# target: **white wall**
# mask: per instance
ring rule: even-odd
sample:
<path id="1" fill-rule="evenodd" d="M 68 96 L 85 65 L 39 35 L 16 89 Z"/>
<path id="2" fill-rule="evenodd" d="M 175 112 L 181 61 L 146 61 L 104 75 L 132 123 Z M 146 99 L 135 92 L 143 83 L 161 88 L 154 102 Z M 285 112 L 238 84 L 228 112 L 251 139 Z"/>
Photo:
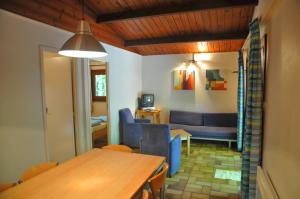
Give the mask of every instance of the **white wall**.
<path id="1" fill-rule="evenodd" d="M 281 199 L 293 199 L 300 198 L 300 143 L 299 123 L 300 121 L 300 94 L 299 89 L 300 67 L 300 41 L 299 37 L 300 33 L 300 0 L 294 0 L 276 1 L 274 0 L 261 0 L 255 15 L 262 17 L 261 29 L 266 31 L 268 35 L 269 50 L 268 63 L 266 73 L 266 87 L 265 122 L 263 154 L 263 168 L 267 171 L 278 194 Z"/>
<path id="2" fill-rule="evenodd" d="M 1 45 L 0 52 L 1 59 L 0 76 L 0 88 L 1 92 L 0 103 L 0 169 L 0 182 L 15 180 L 25 168 L 32 165 L 46 160 L 45 151 L 43 121 L 42 98 L 40 72 L 40 62 L 39 45 L 42 44 L 55 47 L 59 47 L 71 34 L 25 18 L 0 10 L 0 23 L 1 27 L 0 36 L 0 41 Z"/>
<path id="3" fill-rule="evenodd" d="M 154 93 L 155 97 L 155 106 L 159 107 L 162 111 L 161 118 L 162 122 L 168 122 L 169 110 L 183 110 L 201 112 L 236 112 L 237 106 L 237 74 L 232 74 L 233 71 L 237 70 L 237 53 L 216 53 L 212 54 L 209 54 L 210 60 L 200 62 L 201 68 L 196 71 L 195 91 L 179 91 L 173 89 L 173 70 L 177 67 L 184 61 L 191 60 L 192 56 L 189 54 L 171 55 L 143 56 L 142 79 L 142 91 L 146 93 Z M 205 76 L 205 69 L 221 69 L 221 74 L 227 81 L 227 91 L 209 91 L 205 90 L 206 77 Z"/>
<path id="4" fill-rule="evenodd" d="M 91 102 L 93 103 L 92 116 L 108 115 L 107 114 L 108 112 L 107 107 L 107 103 L 105 102 L 95 101 Z"/>
<path id="5" fill-rule="evenodd" d="M 59 48 L 72 34 L 66 31 L 62 30 L 16 15 L 0 9 L 0 23 L 1 27 L 0 34 L 0 65 L 0 90 L 1 94 L 0 101 L 0 182 L 15 181 L 22 172 L 30 166 L 40 162 L 46 161 L 46 156 L 44 138 L 42 101 L 40 71 L 40 62 L 39 45 L 44 45 Z M 117 112 L 119 108 L 128 107 L 134 110 L 137 96 L 141 89 L 141 56 L 133 53 L 104 44 L 104 46 L 109 54 L 108 58 L 109 64 L 109 76 L 111 83 L 109 86 L 110 98 L 111 124 L 111 139 L 114 143 L 118 143 L 118 114 Z"/>
<path id="6" fill-rule="evenodd" d="M 110 139 L 111 143 L 119 143 L 119 117 L 118 110 L 124 108 L 130 108 L 133 114 L 137 106 L 137 98 L 141 90 L 141 78 L 142 56 L 136 54 L 128 51 L 123 50 L 119 48 L 108 45 L 104 45 L 105 49 L 109 52 L 109 56 L 107 57 L 108 67 L 108 76 L 109 80 L 108 89 L 109 100 L 108 103 L 110 131 L 111 133 Z"/>

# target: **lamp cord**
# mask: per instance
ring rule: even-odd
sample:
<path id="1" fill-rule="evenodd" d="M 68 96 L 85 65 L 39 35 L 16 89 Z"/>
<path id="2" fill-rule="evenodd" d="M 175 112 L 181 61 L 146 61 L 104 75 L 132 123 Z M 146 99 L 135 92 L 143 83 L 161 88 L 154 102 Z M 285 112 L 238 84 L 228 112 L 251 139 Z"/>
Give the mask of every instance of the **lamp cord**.
<path id="1" fill-rule="evenodd" d="M 84 0 L 82 0 L 82 20 L 84 20 Z"/>

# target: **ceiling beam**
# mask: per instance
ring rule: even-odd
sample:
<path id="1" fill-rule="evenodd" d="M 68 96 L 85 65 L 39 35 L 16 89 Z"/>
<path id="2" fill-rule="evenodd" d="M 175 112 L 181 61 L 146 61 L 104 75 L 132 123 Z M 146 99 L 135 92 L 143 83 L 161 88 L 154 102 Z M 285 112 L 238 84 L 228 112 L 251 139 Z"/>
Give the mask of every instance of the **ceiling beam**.
<path id="1" fill-rule="evenodd" d="M 125 40 L 124 42 L 124 46 L 126 47 L 133 46 L 152 45 L 156 44 L 177 43 L 198 42 L 208 41 L 225 40 L 245 39 L 248 35 L 248 31 L 243 31 L 245 32 L 227 33 L 206 34 L 185 35 L 177 36 L 160 37 L 156 38 L 141 39 L 131 40 Z"/>
<path id="2" fill-rule="evenodd" d="M 158 7 L 142 9 L 121 12 L 106 14 L 101 14 L 97 16 L 97 23 L 107 23 L 115 21 L 124 20 L 136 19 L 138 18 L 156 16 L 172 14 L 177 13 L 195 11 L 211 9 L 222 8 L 241 6 L 254 6 L 258 4 L 258 0 L 217 0 L 213 1 L 209 0 L 211 1 L 204 1 L 206 2 L 200 1 L 194 1 L 182 4 L 176 4 L 172 6 L 164 7 Z"/>

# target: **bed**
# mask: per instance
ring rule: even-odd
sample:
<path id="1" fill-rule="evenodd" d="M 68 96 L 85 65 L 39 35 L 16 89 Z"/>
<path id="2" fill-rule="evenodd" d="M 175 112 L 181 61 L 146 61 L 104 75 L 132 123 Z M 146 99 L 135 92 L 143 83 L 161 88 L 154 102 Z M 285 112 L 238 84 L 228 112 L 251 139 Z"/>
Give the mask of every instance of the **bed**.
<path id="1" fill-rule="evenodd" d="M 91 117 L 91 121 L 92 135 L 93 147 L 94 145 L 95 141 L 102 138 L 102 139 L 106 140 L 107 138 L 107 116 L 103 115 L 101 116 L 95 116 Z"/>

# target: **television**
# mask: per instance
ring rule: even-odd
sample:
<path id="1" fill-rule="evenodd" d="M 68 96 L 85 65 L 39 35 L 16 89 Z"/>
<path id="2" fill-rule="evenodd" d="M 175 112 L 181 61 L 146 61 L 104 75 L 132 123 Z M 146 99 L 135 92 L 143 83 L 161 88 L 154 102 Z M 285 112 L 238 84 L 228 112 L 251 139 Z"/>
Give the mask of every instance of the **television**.
<path id="1" fill-rule="evenodd" d="M 141 98 L 140 99 L 140 108 L 154 107 L 154 94 L 142 94 Z"/>

